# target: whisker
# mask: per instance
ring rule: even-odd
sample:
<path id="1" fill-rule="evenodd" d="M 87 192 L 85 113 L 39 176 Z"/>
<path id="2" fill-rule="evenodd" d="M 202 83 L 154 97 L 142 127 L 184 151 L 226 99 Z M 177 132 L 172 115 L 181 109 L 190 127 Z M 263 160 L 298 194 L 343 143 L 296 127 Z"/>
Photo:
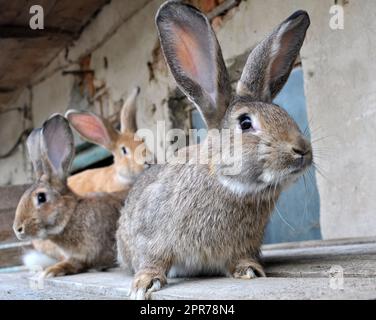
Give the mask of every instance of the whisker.
<path id="1" fill-rule="evenodd" d="M 308 204 L 307 199 L 308 193 L 306 181 L 305 177 L 305 173 L 302 177 L 303 179 L 305 190 L 304 202 L 304 206 L 303 217 L 301 225 L 303 226 L 305 221 L 306 216 L 308 209 Z"/>
<path id="2" fill-rule="evenodd" d="M 319 168 L 317 164 L 313 162 L 313 164 L 312 164 L 315 169 L 320 176 L 321 176 L 328 182 L 333 185 L 335 184 L 327 178 L 324 173 L 323 173 L 321 168 Z"/>
<path id="3" fill-rule="evenodd" d="M 328 136 L 323 136 L 325 137 L 314 138 L 316 139 L 311 140 L 311 144 L 315 144 L 316 143 L 324 140 L 328 138 Z"/>
<path id="4" fill-rule="evenodd" d="M 287 222 L 287 220 L 285 220 L 285 217 L 284 219 L 278 208 L 276 204 L 275 208 L 277 212 L 277 213 L 281 219 L 292 231 L 296 232 L 296 229 Z"/>

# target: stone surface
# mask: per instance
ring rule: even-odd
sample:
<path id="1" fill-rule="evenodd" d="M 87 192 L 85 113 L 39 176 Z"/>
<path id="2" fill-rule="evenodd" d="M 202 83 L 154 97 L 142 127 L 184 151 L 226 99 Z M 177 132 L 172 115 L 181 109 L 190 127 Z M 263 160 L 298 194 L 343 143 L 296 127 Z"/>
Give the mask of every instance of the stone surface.
<path id="1" fill-rule="evenodd" d="M 278 249 L 266 245 L 263 252 L 268 277 L 249 280 L 244 280 L 220 277 L 187 279 L 169 279 L 168 285 L 161 290 L 152 294 L 152 299 L 301 299 L 376 299 L 376 241 L 370 239 L 364 242 L 345 244 L 329 242 L 330 245 L 317 241 L 306 244 L 291 244 L 284 248 L 280 244 Z M 106 272 L 92 272 L 49 279 L 39 283 L 34 274 L 22 272 L 0 273 L 0 299 L 60 299 L 64 298 L 79 299 L 105 298 L 110 299 L 127 299 L 132 277 L 117 268 Z"/>
<path id="2" fill-rule="evenodd" d="M 24 272 L 14 272 L 10 273 L 0 273 L 0 300 L 59 300 L 72 299 L 76 300 L 99 299 L 108 299 L 108 297 L 104 297 L 98 294 L 90 294 L 83 291 L 79 291 L 74 289 L 64 288 L 64 290 L 57 290 L 53 287 L 47 287 L 42 290 L 38 289 L 30 284 L 28 277 L 30 273 Z"/>

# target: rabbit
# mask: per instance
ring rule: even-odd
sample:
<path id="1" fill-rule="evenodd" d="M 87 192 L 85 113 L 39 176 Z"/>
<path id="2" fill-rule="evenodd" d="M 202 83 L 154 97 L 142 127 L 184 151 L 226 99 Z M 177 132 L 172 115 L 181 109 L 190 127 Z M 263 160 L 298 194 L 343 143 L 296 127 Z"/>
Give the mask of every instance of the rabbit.
<path id="1" fill-rule="evenodd" d="M 77 194 L 83 196 L 93 192 L 114 192 L 119 195 L 121 200 L 126 194 L 137 177 L 148 165 L 136 160 L 136 148 L 143 148 L 145 157 L 148 152 L 143 141 L 136 137 L 137 126 L 136 123 L 136 101 L 141 89 L 137 86 L 132 92 L 125 102 L 121 110 L 120 117 L 121 126 L 120 132 L 111 125 L 108 121 L 93 113 L 73 110 L 67 110 L 66 116 L 72 126 L 80 135 L 84 139 L 104 147 L 112 153 L 114 158 L 114 163 L 110 166 L 99 168 L 86 170 L 74 175 L 68 177 L 68 187 Z M 35 250 L 26 253 L 23 258 L 24 264 L 28 269 L 33 270 L 45 267 L 52 263 L 63 260 L 59 247 L 50 241 L 37 239 L 32 241 L 32 245 Z"/>
<path id="2" fill-rule="evenodd" d="M 103 193 L 96 193 L 86 197 L 81 197 L 72 192 L 67 185 L 67 176 L 74 154 L 74 148 L 73 135 L 68 122 L 62 115 L 57 114 L 53 116 L 44 123 L 42 128 L 34 129 L 29 136 L 26 143 L 36 176 L 36 180 L 22 196 L 16 210 L 13 228 L 18 240 L 39 239 L 48 240 L 60 249 L 64 259 L 47 268 L 41 273 L 40 277 L 51 277 L 79 273 L 89 269 L 104 269 L 116 265 L 116 250 L 115 233 L 122 203 L 119 195 Z"/>
<path id="3" fill-rule="evenodd" d="M 280 107 L 271 102 L 282 88 L 287 80 L 304 40 L 310 20 L 306 11 L 297 11 L 285 20 L 250 53 L 233 98 L 227 72 L 219 44 L 207 18 L 195 7 L 174 1 L 163 3 L 156 16 L 156 23 L 165 59 L 179 87 L 201 112 L 209 129 L 207 138 L 199 145 L 189 146 L 189 157 L 184 164 L 157 164 L 142 174 L 132 188 L 121 211 L 117 233 L 118 260 L 121 267 L 135 274 L 129 294 L 132 299 L 149 299 L 152 293 L 167 284 L 167 277 L 207 275 L 221 275 L 244 279 L 266 276 L 259 258 L 266 223 L 282 190 L 304 173 L 311 164 L 313 157 L 311 145 L 302 133 L 293 119 Z M 242 148 L 234 160 L 241 163 L 240 174 L 228 175 L 221 163 L 215 163 L 209 158 L 209 164 L 197 164 L 191 161 L 195 150 L 200 155 L 204 145 L 209 143 L 212 130 L 232 129 L 240 135 Z"/>
<path id="4" fill-rule="evenodd" d="M 146 147 L 141 139 L 136 138 L 137 125 L 136 124 L 136 100 L 140 90 L 138 86 L 133 91 L 124 104 L 121 111 L 121 127 L 120 132 L 117 130 L 106 120 L 93 113 L 73 110 L 67 110 L 66 117 L 72 126 L 80 135 L 83 139 L 102 146 L 111 152 L 114 158 L 114 162 L 111 166 L 86 170 L 77 174 L 73 175 L 68 178 L 68 185 L 76 194 L 83 195 L 93 192 L 116 192 L 126 190 L 130 188 L 137 177 L 147 166 L 141 159 L 136 159 L 136 148 L 144 148 L 144 156 L 146 156 Z"/>

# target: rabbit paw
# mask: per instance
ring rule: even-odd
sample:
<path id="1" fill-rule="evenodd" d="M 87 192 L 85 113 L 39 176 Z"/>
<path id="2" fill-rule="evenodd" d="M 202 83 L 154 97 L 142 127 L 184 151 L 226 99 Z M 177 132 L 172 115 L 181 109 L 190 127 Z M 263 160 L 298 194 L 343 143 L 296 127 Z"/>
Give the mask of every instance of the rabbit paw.
<path id="1" fill-rule="evenodd" d="M 157 275 L 154 273 L 146 272 L 144 273 L 137 273 L 133 281 L 132 288 L 130 294 L 130 299 L 135 300 L 149 300 L 151 297 L 151 293 L 160 290 L 167 282 L 165 275 Z"/>
<path id="2" fill-rule="evenodd" d="M 66 274 L 66 271 L 58 266 L 54 265 L 45 269 L 45 270 L 41 272 L 40 277 L 41 278 L 50 278 L 60 276 L 62 276 Z"/>
<path id="3" fill-rule="evenodd" d="M 237 265 L 234 272 L 233 271 L 233 276 L 234 278 L 243 279 L 253 279 L 259 277 L 266 277 L 266 275 L 262 267 L 258 262 L 252 261 L 243 261 Z"/>
<path id="4" fill-rule="evenodd" d="M 74 274 L 84 270 L 84 268 L 82 264 L 74 261 L 68 260 L 67 261 L 63 261 L 55 264 L 47 268 L 43 271 L 41 272 L 40 277 L 41 278 L 48 278 L 67 275 L 70 274 Z"/>

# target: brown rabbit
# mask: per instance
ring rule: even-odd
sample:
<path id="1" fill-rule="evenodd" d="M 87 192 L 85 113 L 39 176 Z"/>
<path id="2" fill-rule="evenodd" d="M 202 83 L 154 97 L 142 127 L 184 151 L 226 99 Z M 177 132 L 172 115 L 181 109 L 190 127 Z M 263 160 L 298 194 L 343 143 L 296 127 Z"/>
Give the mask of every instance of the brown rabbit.
<path id="1" fill-rule="evenodd" d="M 114 159 L 114 163 L 110 166 L 94 169 L 90 169 L 68 177 L 68 187 L 77 194 L 83 196 L 93 192 L 120 192 L 122 200 L 139 174 L 144 170 L 145 166 L 141 159 L 136 159 L 136 148 L 143 148 L 145 157 L 147 150 L 145 145 L 135 134 L 137 130 L 136 119 L 137 105 L 136 107 L 137 98 L 140 92 L 140 88 L 136 87 L 129 96 L 125 102 L 121 110 L 120 119 L 121 125 L 120 132 L 113 127 L 108 121 L 93 113 L 73 110 L 67 111 L 66 116 L 75 130 L 79 133 L 82 138 L 93 143 L 100 145 L 110 151 L 113 155 Z M 33 240 L 32 243 L 37 252 L 29 252 L 23 258 L 24 264 L 30 269 L 42 268 L 51 264 L 51 260 L 44 256 L 43 254 L 58 261 L 62 260 L 61 249 L 49 240 Z"/>
<path id="2" fill-rule="evenodd" d="M 119 132 L 106 120 L 93 113 L 71 110 L 66 113 L 66 116 L 73 128 L 86 140 L 96 144 L 100 145 L 110 151 L 114 157 L 114 163 L 110 166 L 83 171 L 68 178 L 68 186 L 75 192 L 80 195 L 84 195 L 93 192 L 114 192 L 128 190 L 132 185 L 138 175 L 144 170 L 145 164 L 140 159 L 136 159 L 136 148 L 144 148 L 144 156 L 146 152 L 146 147 L 141 139 L 137 139 L 135 134 L 137 130 L 136 119 L 136 100 L 140 90 L 137 86 L 122 107 L 120 119 L 121 121 L 121 128 Z"/>
<path id="3" fill-rule="evenodd" d="M 104 193 L 97 193 L 85 198 L 78 196 L 70 190 L 66 183 L 68 171 L 74 156 L 74 150 L 73 135 L 67 120 L 62 115 L 54 115 L 44 123 L 42 128 L 34 129 L 28 138 L 27 145 L 36 176 L 36 181 L 22 196 L 17 208 L 13 227 L 16 235 L 20 240 L 27 239 L 48 239 L 59 248 L 64 260 L 49 267 L 42 273 L 42 277 L 50 277 L 81 272 L 91 268 L 107 268 L 113 266 L 116 261 L 115 231 L 122 201 L 116 196 Z"/>
<path id="4" fill-rule="evenodd" d="M 191 151 L 197 151 L 200 157 L 204 154 L 204 146 L 217 143 L 213 136 L 213 130 L 209 130 L 207 139 L 200 145 L 189 147 L 189 163 L 177 165 L 168 164 L 153 166 L 136 181 L 125 202 L 117 231 L 118 257 L 121 264 L 135 273 L 131 291 L 131 298 L 149 298 L 151 292 L 158 290 L 167 282 L 166 276 L 190 276 L 202 274 L 220 274 L 246 279 L 265 275 L 259 260 L 259 252 L 266 223 L 283 188 L 297 179 L 312 163 L 311 145 L 300 131 L 297 125 L 283 109 L 271 102 L 285 84 L 305 37 L 306 31 L 310 23 L 308 14 L 303 11 L 297 11 L 283 22 L 251 52 L 238 85 L 235 96 L 231 97 L 229 78 L 216 37 L 207 18 L 197 8 L 174 1 L 169 1 L 162 5 L 155 18 L 163 51 L 168 65 L 179 87 L 200 110 L 209 128 L 238 133 L 241 139 L 241 152 L 235 154 L 235 163 L 240 165 L 240 173 L 229 175 L 226 170 L 226 166 L 213 161 L 215 154 L 210 157 L 208 164 L 193 164 Z"/>

